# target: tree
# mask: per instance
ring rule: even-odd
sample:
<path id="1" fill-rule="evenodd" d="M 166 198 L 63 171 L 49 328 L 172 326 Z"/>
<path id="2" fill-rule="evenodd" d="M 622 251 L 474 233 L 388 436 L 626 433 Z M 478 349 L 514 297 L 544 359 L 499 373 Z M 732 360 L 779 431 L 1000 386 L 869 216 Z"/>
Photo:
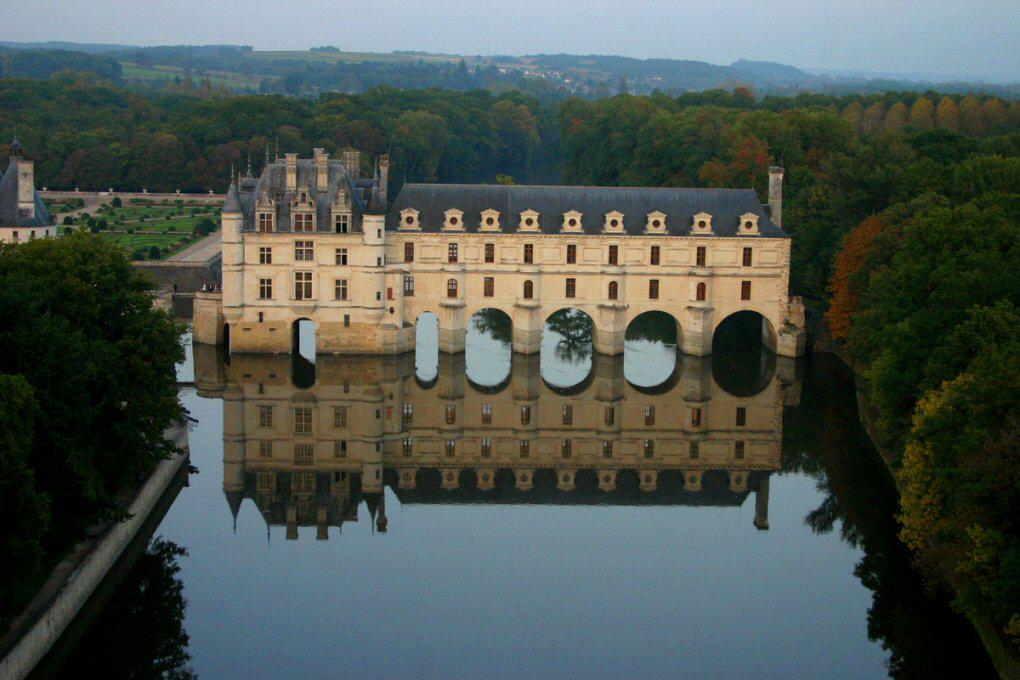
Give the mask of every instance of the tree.
<path id="1" fill-rule="evenodd" d="M 152 260 L 156 260 L 160 258 L 161 254 L 160 248 L 155 245 L 151 245 L 148 250 L 148 258 Z"/>
<path id="2" fill-rule="evenodd" d="M 867 283 L 862 271 L 874 248 L 876 237 L 888 228 L 887 220 L 879 215 L 872 215 L 845 236 L 835 260 L 833 275 L 830 285 L 831 300 L 825 318 L 831 337 L 835 340 L 845 341 L 849 338 L 852 321 L 859 311 L 860 292 Z"/>
<path id="3" fill-rule="evenodd" d="M 935 127 L 955 132 L 959 131 L 959 111 L 956 102 L 951 98 L 947 96 L 941 99 L 936 109 L 935 118 Z"/>
<path id="4" fill-rule="evenodd" d="M 912 127 L 918 130 L 930 130 L 933 126 L 933 118 L 934 108 L 931 101 L 926 97 L 923 96 L 918 98 L 911 107 L 907 124 Z"/>
<path id="5" fill-rule="evenodd" d="M 864 112 L 862 116 L 861 127 L 863 133 L 873 134 L 879 132 L 882 128 L 886 115 L 886 108 L 883 102 L 879 101 L 869 106 Z"/>
<path id="6" fill-rule="evenodd" d="M 885 118 L 884 124 L 885 130 L 894 131 L 898 131 L 903 129 L 907 125 L 908 112 L 908 108 L 904 102 L 897 102 L 889 108 Z"/>
<path id="7" fill-rule="evenodd" d="M 118 208 L 122 207 L 122 201 L 120 197 L 119 196 L 115 196 L 112 200 L 110 205 L 114 208 Z"/>
<path id="8" fill-rule="evenodd" d="M 963 133 L 973 136 L 983 136 L 986 131 L 983 108 L 978 100 L 973 95 L 969 95 L 962 100 L 960 107 L 960 128 Z"/>

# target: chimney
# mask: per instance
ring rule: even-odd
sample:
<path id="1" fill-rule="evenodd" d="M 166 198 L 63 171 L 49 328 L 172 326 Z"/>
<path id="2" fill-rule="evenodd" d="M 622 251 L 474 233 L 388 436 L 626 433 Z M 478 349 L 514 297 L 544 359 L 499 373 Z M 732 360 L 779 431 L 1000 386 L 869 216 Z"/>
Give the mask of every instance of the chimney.
<path id="1" fill-rule="evenodd" d="M 382 154 L 378 159 L 380 178 L 380 197 L 384 205 L 387 201 L 388 175 L 389 161 L 388 154 Z"/>
<path id="2" fill-rule="evenodd" d="M 328 154 L 321 148 L 317 148 L 313 150 L 316 167 L 317 184 L 317 192 L 325 192 L 328 188 Z"/>
<path id="3" fill-rule="evenodd" d="M 784 174 L 784 168 L 776 166 L 770 166 L 768 171 L 769 173 L 769 182 L 768 203 L 770 210 L 770 216 L 773 223 L 778 226 L 782 227 L 782 186 Z"/>
<path id="4" fill-rule="evenodd" d="M 22 158 L 16 158 L 12 157 L 12 162 L 17 163 L 17 174 L 18 188 L 17 193 L 18 209 L 28 216 L 33 218 L 35 214 L 34 161 L 25 160 Z"/>
<path id="5" fill-rule="evenodd" d="M 285 190 L 289 192 L 296 191 L 297 183 L 297 153 L 286 153 L 285 157 L 286 179 Z"/>
<path id="6" fill-rule="evenodd" d="M 343 150 L 341 153 L 342 162 L 344 166 L 351 178 L 357 180 L 360 176 L 360 151 L 354 150 Z"/>
<path id="7" fill-rule="evenodd" d="M 769 529 L 768 515 L 769 503 L 769 478 L 766 477 L 760 481 L 756 490 L 755 507 L 755 517 L 753 523 L 757 530 L 764 531 Z"/>

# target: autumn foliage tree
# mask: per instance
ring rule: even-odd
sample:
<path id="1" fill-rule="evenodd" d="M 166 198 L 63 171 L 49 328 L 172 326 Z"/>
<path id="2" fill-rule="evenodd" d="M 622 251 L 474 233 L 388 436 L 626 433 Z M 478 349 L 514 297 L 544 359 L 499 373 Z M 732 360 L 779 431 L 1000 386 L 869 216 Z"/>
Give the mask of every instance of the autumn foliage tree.
<path id="1" fill-rule="evenodd" d="M 859 310 L 861 289 L 867 285 L 867 280 L 862 281 L 862 267 L 872 254 L 876 238 L 880 234 L 888 227 L 887 219 L 880 215 L 873 215 L 867 218 L 845 236 L 840 249 L 835 259 L 833 274 L 830 285 L 830 305 L 825 318 L 831 337 L 835 340 L 844 341 L 848 340 L 853 320 Z"/>

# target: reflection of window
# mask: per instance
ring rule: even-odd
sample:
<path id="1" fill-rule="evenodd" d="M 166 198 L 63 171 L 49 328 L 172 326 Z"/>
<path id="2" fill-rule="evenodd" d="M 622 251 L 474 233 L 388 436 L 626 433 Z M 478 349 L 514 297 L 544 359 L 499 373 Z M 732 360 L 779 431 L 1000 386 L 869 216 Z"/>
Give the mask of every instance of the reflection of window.
<path id="1" fill-rule="evenodd" d="M 745 441 L 735 441 L 734 454 L 736 459 L 740 460 L 744 458 L 745 450 Z"/>
<path id="2" fill-rule="evenodd" d="M 689 457 L 692 459 L 698 459 L 700 454 L 700 443 L 696 441 L 691 441 L 689 447 Z"/>
<path id="3" fill-rule="evenodd" d="M 273 444 L 272 440 L 261 440 L 260 443 L 260 457 L 267 458 L 271 458 L 273 454 Z"/>
<path id="4" fill-rule="evenodd" d="M 521 407 L 520 414 L 521 425 L 526 425 L 530 423 L 531 417 L 531 407 L 526 405 Z"/>
<path id="5" fill-rule="evenodd" d="M 402 452 L 404 456 L 411 456 L 412 452 L 413 445 L 412 438 L 408 437 L 403 439 L 402 448 Z"/>
<path id="6" fill-rule="evenodd" d="M 456 279 L 449 279 L 447 283 L 447 298 L 456 298 L 458 295 L 458 285 Z"/>
<path id="7" fill-rule="evenodd" d="M 615 419 L 615 407 L 605 407 L 604 412 L 604 421 L 607 426 L 613 426 Z"/>
<path id="8" fill-rule="evenodd" d="M 335 442 L 334 453 L 335 457 L 340 458 L 346 457 L 348 449 L 348 442 L 345 440 L 339 440 Z"/>
<path id="9" fill-rule="evenodd" d="M 701 426 L 701 419 L 702 414 L 701 412 L 701 408 L 696 407 L 691 409 L 691 422 L 692 426 L 697 427 Z"/>
<path id="10" fill-rule="evenodd" d="M 525 458 L 529 457 L 530 451 L 530 442 L 527 440 L 519 440 L 519 452 L 521 458 Z"/>
<path id="11" fill-rule="evenodd" d="M 259 425 L 262 427 L 273 427 L 273 406 L 259 406 Z"/>
<path id="12" fill-rule="evenodd" d="M 647 459 L 653 458 L 654 454 L 654 441 L 650 439 L 645 439 L 643 446 L 644 457 Z"/>
<path id="13" fill-rule="evenodd" d="M 402 406 L 402 426 L 405 428 L 411 424 L 413 420 L 413 404 L 409 403 L 404 403 Z"/>
<path id="14" fill-rule="evenodd" d="M 524 299 L 533 299 L 533 282 L 529 280 L 526 280 L 523 285 L 523 295 Z"/>
<path id="15" fill-rule="evenodd" d="M 298 443 L 294 445 L 294 464 L 303 466 L 312 465 L 313 461 L 313 448 L 311 444 L 305 443 Z"/>
<path id="16" fill-rule="evenodd" d="M 646 426 L 651 426 L 655 424 L 655 405 L 649 405 L 645 407 L 644 422 Z"/>
<path id="17" fill-rule="evenodd" d="M 562 439 L 561 446 L 561 454 L 563 458 L 570 458 L 572 454 L 572 440 L 567 438 Z"/>
<path id="18" fill-rule="evenodd" d="M 744 426 L 746 423 L 746 408 L 741 406 L 742 407 L 736 407 L 736 426 Z"/>
<path id="19" fill-rule="evenodd" d="M 481 412 L 481 420 L 482 424 L 491 424 L 492 420 L 492 408 L 491 404 L 483 404 Z"/>
<path id="20" fill-rule="evenodd" d="M 705 282 L 698 282 L 696 289 L 696 301 L 706 301 L 706 296 L 707 288 Z"/>
<path id="21" fill-rule="evenodd" d="M 604 441 L 602 446 L 603 452 L 603 458 L 609 459 L 613 457 L 613 441 Z"/>
<path id="22" fill-rule="evenodd" d="M 480 453 L 483 457 L 487 457 L 491 455 L 491 438 L 487 437 L 483 437 L 481 441 Z"/>
<path id="23" fill-rule="evenodd" d="M 618 300 L 618 283 L 615 281 L 611 281 L 608 286 L 608 299 L 613 300 Z"/>
<path id="24" fill-rule="evenodd" d="M 309 408 L 294 408 L 294 434 L 312 434 L 312 410 Z"/>
<path id="25" fill-rule="evenodd" d="M 573 425 L 573 410 L 572 405 L 564 405 L 562 408 L 562 425 Z"/>
<path id="26" fill-rule="evenodd" d="M 348 406 L 339 406 L 334 408 L 334 428 L 346 428 L 348 424 Z"/>
<path id="27" fill-rule="evenodd" d="M 447 439 L 445 443 L 445 451 L 447 456 L 454 456 L 455 454 L 456 441 L 452 439 Z"/>
<path id="28" fill-rule="evenodd" d="M 445 411 L 445 422 L 448 424 L 453 424 L 456 420 L 456 407 L 453 405 L 447 405 Z"/>

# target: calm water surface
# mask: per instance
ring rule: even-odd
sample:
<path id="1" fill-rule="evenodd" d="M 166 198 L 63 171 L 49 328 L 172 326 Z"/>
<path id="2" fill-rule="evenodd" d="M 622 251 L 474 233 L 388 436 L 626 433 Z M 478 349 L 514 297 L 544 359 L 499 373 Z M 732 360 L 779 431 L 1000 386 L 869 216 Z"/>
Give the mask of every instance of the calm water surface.
<path id="1" fill-rule="evenodd" d="M 631 328 L 622 359 L 593 355 L 587 320 L 566 312 L 546 325 L 540 357 L 511 356 L 508 319 L 481 314 L 472 319 L 465 355 L 440 357 L 431 320 L 420 321 L 418 352 L 399 358 L 311 357 L 303 344 L 305 358 L 220 356 L 204 347 L 180 371 L 198 387 L 184 389 L 183 400 L 197 422 L 190 434 L 191 461 L 197 470 L 156 532 L 161 541 L 143 558 L 65 667 L 115 676 L 152 668 L 212 678 L 351 677 L 715 677 L 815 678 L 928 677 L 955 670 L 979 677 L 989 670 L 971 631 L 938 596 L 926 595 L 895 535 L 895 500 L 889 479 L 860 437 L 850 379 L 841 366 L 822 356 L 798 365 L 738 339 L 709 359 L 678 355 L 672 324 L 653 318 Z"/>

